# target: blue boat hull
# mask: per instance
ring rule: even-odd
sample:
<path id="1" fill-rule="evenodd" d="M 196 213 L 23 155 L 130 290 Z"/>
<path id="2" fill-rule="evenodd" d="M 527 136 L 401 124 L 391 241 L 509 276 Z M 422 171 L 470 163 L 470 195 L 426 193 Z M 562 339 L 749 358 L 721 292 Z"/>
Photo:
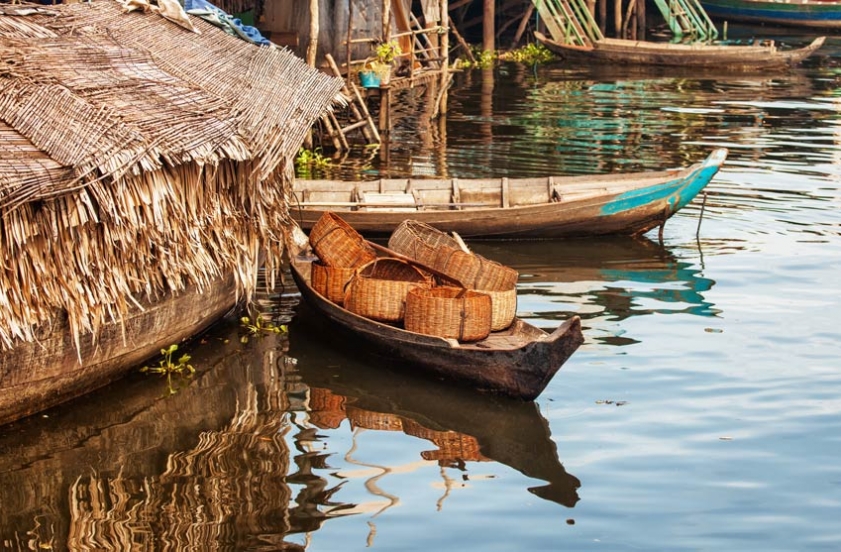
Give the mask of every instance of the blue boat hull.
<path id="1" fill-rule="evenodd" d="M 760 23 L 772 25 L 824 28 L 841 28 L 841 2 L 831 1 L 823 1 L 819 2 L 803 0 L 785 3 L 762 0 L 701 0 L 702 6 L 709 16 L 715 19 Z"/>

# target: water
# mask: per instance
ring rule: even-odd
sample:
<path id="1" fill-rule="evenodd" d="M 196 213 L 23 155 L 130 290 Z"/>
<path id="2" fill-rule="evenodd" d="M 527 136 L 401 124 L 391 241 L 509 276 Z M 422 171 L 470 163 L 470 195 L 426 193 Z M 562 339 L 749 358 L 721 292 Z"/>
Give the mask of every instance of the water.
<path id="1" fill-rule="evenodd" d="M 451 92 L 448 117 L 428 124 L 398 111 L 390 147 L 356 152 L 332 171 L 345 176 L 580 174 L 667 168 L 702 159 L 714 146 L 729 147 L 728 162 L 709 186 L 702 216 L 700 199 L 669 221 L 659 244 L 656 231 L 643 240 L 611 239 L 521 243 L 472 243 L 476 251 L 519 269 L 519 315 L 548 330 L 573 313 L 582 316 L 586 340 L 535 403 L 521 404 L 459 392 L 408 374 L 390 373 L 321 326 L 305 308 L 290 320 L 288 335 L 251 335 L 234 320 L 224 321 L 189 349 L 200 372 L 169 395 L 165 380 L 138 374 L 74 403 L 0 429 L 0 549 L 145 549 L 314 550 L 838 550 L 841 546 L 841 363 L 841 185 L 841 39 L 833 38 L 819 56 L 791 74 L 671 76 L 511 66 L 460 74 Z M 278 323 L 289 322 L 296 296 L 275 294 L 261 302 Z"/>

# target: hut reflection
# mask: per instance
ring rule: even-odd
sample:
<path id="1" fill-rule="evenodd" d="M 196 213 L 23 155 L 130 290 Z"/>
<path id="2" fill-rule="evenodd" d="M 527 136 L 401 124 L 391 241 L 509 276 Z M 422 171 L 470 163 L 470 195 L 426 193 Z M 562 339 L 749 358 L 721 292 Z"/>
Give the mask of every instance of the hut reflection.
<path id="1" fill-rule="evenodd" d="M 414 468 L 398 465 L 385 454 L 363 463 L 352 448 L 340 456 L 328 451 L 329 430 L 347 427 L 357 436 L 366 431 L 398 431 L 430 442 L 412 465 L 439 468 L 433 472 L 442 491 L 436 502 L 439 508 L 474 463 L 500 462 L 544 483 L 530 490 L 537 495 L 571 508 L 577 501 L 578 480 L 563 469 L 546 421 L 533 403 L 509 403 L 443 388 L 433 382 L 417 381 L 347 357 L 326 356 L 317 335 L 300 330 L 296 320 L 289 335 L 251 337 L 246 345 L 241 344 L 242 329 L 232 321 L 215 328 L 189 351 L 200 372 L 173 396 L 166 396 L 166 382 L 140 375 L 46 414 L 0 428 L 0 500 L 4 513 L 0 522 L 0 548 L 61 550 L 192 549 L 197 548 L 303 550 L 309 537 L 331 518 L 355 514 L 377 515 L 399 501 L 400 490 L 384 490 L 377 484 L 385 474 Z M 342 487 L 355 481 L 366 489 L 370 498 L 354 504 L 342 500 Z M 458 469 L 460 478 L 447 474 Z"/>

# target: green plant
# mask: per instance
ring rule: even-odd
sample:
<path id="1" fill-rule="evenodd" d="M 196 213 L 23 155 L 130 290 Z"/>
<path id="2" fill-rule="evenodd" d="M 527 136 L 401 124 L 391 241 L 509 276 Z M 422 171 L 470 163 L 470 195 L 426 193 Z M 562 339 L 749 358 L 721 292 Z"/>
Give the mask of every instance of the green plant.
<path id="1" fill-rule="evenodd" d="M 311 150 L 301 147 L 295 159 L 295 165 L 310 165 L 319 168 L 323 168 L 330 165 L 331 160 L 323 155 L 318 149 Z"/>
<path id="2" fill-rule="evenodd" d="M 240 319 L 242 326 L 247 329 L 249 335 L 256 335 L 266 333 L 276 333 L 274 334 L 286 333 L 288 330 L 287 326 L 283 325 L 276 325 L 261 314 L 258 314 L 253 321 L 247 316 L 245 316 Z M 248 335 L 241 337 L 241 343 L 246 343 L 248 340 Z"/>
<path id="3" fill-rule="evenodd" d="M 487 68 L 492 66 L 498 55 L 494 51 L 484 50 L 480 50 L 477 48 L 473 48 L 475 62 L 471 62 L 470 60 L 461 60 L 461 65 L 467 68 Z"/>
<path id="4" fill-rule="evenodd" d="M 532 65 L 547 62 L 554 59 L 555 55 L 543 45 L 538 43 L 531 43 L 521 48 L 509 51 L 499 56 L 500 59 Z"/>
<path id="5" fill-rule="evenodd" d="M 331 165 L 331 160 L 320 152 L 319 149 L 311 150 L 301 147 L 298 153 L 294 160 L 296 175 L 302 178 L 312 178 L 315 171 L 327 168 Z"/>
<path id="6" fill-rule="evenodd" d="M 161 349 L 161 359 L 159 359 L 157 366 L 144 366 L 139 370 L 144 373 L 150 373 L 163 375 L 167 375 L 168 390 L 170 395 L 176 392 L 172 385 L 172 374 L 176 374 L 189 377 L 196 372 L 194 367 L 189 364 L 191 357 L 185 354 L 174 361 L 173 356 L 178 349 L 178 344 L 173 344 L 165 349 Z"/>
<path id="7" fill-rule="evenodd" d="M 390 65 L 394 62 L 395 58 L 400 56 L 403 52 L 398 42 L 393 40 L 388 42 L 379 44 L 375 50 L 376 61 L 377 61 L 383 64 Z"/>

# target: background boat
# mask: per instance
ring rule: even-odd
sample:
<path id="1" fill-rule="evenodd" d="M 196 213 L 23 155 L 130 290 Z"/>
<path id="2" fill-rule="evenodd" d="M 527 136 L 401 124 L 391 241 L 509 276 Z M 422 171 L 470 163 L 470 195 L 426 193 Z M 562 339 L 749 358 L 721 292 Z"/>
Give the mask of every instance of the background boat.
<path id="1" fill-rule="evenodd" d="M 614 234 L 641 234 L 659 226 L 694 199 L 718 172 L 727 157 L 727 149 L 717 148 L 704 160 L 680 169 L 567 177 L 472 179 L 396 179 L 363 181 L 295 180 L 294 187 L 296 200 L 290 207 L 291 216 L 307 231 L 328 211 L 333 211 L 362 234 L 374 237 L 387 237 L 401 221 L 409 218 L 429 224 L 444 232 L 456 232 L 465 238 L 552 238 Z"/>
<path id="2" fill-rule="evenodd" d="M 837 0 L 788 0 L 784 2 L 764 0 L 699 0 L 702 6 L 712 18 L 722 20 L 778 25 L 828 29 L 841 29 L 841 3 Z"/>
<path id="3" fill-rule="evenodd" d="M 770 42 L 747 45 L 702 42 L 690 43 L 649 42 L 606 38 L 585 46 L 566 44 L 551 39 L 536 31 L 535 36 L 540 43 L 570 63 L 632 64 L 638 65 L 688 67 L 721 70 L 748 71 L 791 67 L 798 64 L 818 50 L 824 43 L 826 37 L 818 37 L 806 46 L 784 50 Z"/>

